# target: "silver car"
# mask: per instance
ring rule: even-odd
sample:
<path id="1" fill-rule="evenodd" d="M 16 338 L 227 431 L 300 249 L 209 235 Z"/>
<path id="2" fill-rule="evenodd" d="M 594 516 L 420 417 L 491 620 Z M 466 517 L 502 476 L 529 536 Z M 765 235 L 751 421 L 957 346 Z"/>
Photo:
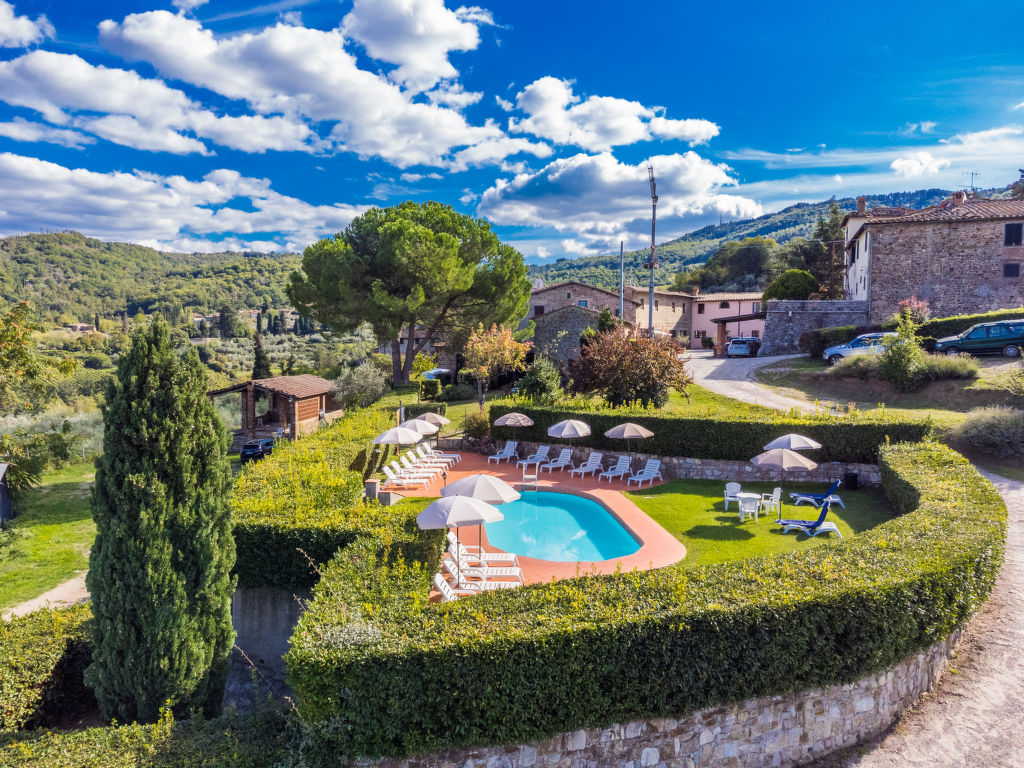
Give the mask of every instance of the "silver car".
<path id="1" fill-rule="evenodd" d="M 887 337 L 897 336 L 895 332 L 880 332 L 861 335 L 844 344 L 829 347 L 824 350 L 822 357 L 830 365 L 835 365 L 845 358 L 860 354 L 880 354 L 883 350 L 883 340 Z"/>

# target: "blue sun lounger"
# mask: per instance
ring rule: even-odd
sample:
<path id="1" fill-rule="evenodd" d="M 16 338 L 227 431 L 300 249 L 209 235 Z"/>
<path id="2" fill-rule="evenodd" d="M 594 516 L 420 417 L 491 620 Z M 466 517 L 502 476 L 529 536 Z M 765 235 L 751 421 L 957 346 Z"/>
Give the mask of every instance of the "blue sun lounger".
<path id="1" fill-rule="evenodd" d="M 822 533 L 830 532 L 836 534 L 841 540 L 842 536 L 835 523 L 826 520 L 831 504 L 826 500 L 821 506 L 820 514 L 817 520 L 780 519 L 775 522 L 783 528 L 783 535 L 794 529 L 801 531 L 812 537 Z"/>
<path id="2" fill-rule="evenodd" d="M 845 506 L 838 497 L 831 498 L 839 488 L 840 480 L 835 480 L 825 493 L 819 494 L 813 494 L 798 492 L 791 492 L 789 495 L 793 504 L 799 504 L 804 502 L 808 502 L 819 508 L 827 501 L 838 503 L 845 508 Z"/>

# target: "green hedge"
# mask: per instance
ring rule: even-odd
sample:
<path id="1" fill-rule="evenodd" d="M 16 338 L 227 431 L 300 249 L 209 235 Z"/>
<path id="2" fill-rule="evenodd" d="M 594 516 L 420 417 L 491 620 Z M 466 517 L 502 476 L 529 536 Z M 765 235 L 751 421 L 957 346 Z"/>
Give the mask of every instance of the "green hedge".
<path id="1" fill-rule="evenodd" d="M 237 555 L 236 566 L 240 587 L 265 586 L 304 589 L 311 587 L 318 579 L 315 568 L 327 562 L 337 551 L 361 536 L 374 535 L 410 548 L 418 546 L 409 533 L 415 523 L 376 503 L 369 504 L 362 502 L 363 479 L 378 470 L 383 461 L 392 456 L 387 448 L 377 449 L 370 443 L 373 437 L 395 424 L 394 403 L 385 398 L 379 406 L 350 413 L 314 433 L 293 443 L 282 443 L 268 459 L 247 464 L 235 482 L 231 499 Z"/>
<path id="2" fill-rule="evenodd" d="M 495 592 L 449 604 L 426 603 L 432 565 L 383 561 L 370 541 L 347 548 L 328 566 L 295 633 L 286 660 L 301 716 L 322 731 L 330 755 L 404 755 L 460 745 L 524 743 L 580 728 L 684 714 L 703 707 L 850 681 L 890 666 L 936 642 L 964 624 L 992 589 L 1003 555 L 1007 511 L 994 488 L 958 454 L 936 443 L 884 446 L 879 456 L 888 495 L 903 515 L 857 536 L 800 552 L 694 568 L 676 567 L 608 576 L 584 577 Z"/>
<path id="3" fill-rule="evenodd" d="M 168 721 L 155 724 L 91 728 L 69 731 L 36 731 L 0 738 L 0 765 L 4 768 L 227 768 L 270 768 L 289 764 L 289 743 L 301 730 L 293 717 L 279 712 L 268 711 L 239 715 L 229 715 L 207 721 L 175 722 Z"/>
<path id="4" fill-rule="evenodd" d="M 421 399 L 426 400 L 432 400 L 437 398 L 441 392 L 441 381 L 437 379 L 424 379 L 419 382 L 419 391 Z"/>
<path id="5" fill-rule="evenodd" d="M 410 403 L 404 405 L 406 419 L 410 419 L 415 418 L 427 412 L 433 412 L 441 415 L 445 415 L 447 411 L 447 403 L 443 402 L 422 402 L 420 403 Z"/>
<path id="6" fill-rule="evenodd" d="M 1018 319 L 1024 318 L 1024 307 L 1011 309 L 1005 309 L 986 313 L 959 315 L 929 320 L 920 327 L 917 332 L 918 336 L 937 339 L 958 334 L 978 323 Z"/>
<path id="7" fill-rule="evenodd" d="M 739 415 L 733 420 L 709 417 L 690 417 L 676 413 L 661 413 L 656 410 L 595 408 L 588 405 L 586 410 L 526 405 L 525 401 L 493 401 L 490 407 L 491 423 L 510 411 L 522 412 L 534 420 L 534 427 L 516 429 L 492 427 L 491 434 L 493 440 L 517 439 L 523 441 L 559 443 L 546 435 L 548 427 L 564 419 L 573 418 L 584 420 L 593 429 L 590 437 L 571 441 L 575 445 L 615 452 L 628 450 L 625 441 L 606 438 L 603 433 L 615 425 L 628 421 L 639 423 L 654 432 L 653 438 L 632 442 L 632 449 L 648 454 L 709 459 L 748 460 L 761 451 L 763 446 L 776 437 L 793 432 L 812 437 L 824 446 L 813 455 L 816 461 L 832 461 L 873 463 L 880 446 L 890 442 L 916 442 L 930 434 L 932 428 L 929 422 L 903 420 L 872 412 L 845 414 L 796 415 L 771 412 L 761 415 Z"/>
<path id="8" fill-rule="evenodd" d="M 88 706 L 90 699 L 94 701 L 91 691 L 84 687 L 82 673 L 91 660 L 88 623 L 92 613 L 87 605 L 72 608 L 57 610 L 45 609 L 5 622 L 0 620 L 0 733 L 47 724 L 71 707 Z"/>

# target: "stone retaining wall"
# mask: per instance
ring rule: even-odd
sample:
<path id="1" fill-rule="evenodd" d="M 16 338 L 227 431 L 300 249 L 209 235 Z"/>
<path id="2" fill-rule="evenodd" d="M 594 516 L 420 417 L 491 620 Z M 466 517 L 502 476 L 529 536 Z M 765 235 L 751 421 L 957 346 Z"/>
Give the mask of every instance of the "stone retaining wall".
<path id="1" fill-rule="evenodd" d="M 868 320 L 868 304 L 864 301 L 823 301 L 772 300 L 765 303 L 766 316 L 763 343 L 759 351 L 759 356 L 765 356 L 797 353 L 801 351 L 798 344 L 800 336 L 806 331 L 827 327 L 850 325 L 865 325 Z"/>
<path id="2" fill-rule="evenodd" d="M 810 762 L 840 748 L 849 747 L 885 731 L 905 709 L 912 705 L 940 679 L 954 650 L 960 634 L 955 634 L 889 669 L 848 684 L 780 696 L 770 696 L 701 710 L 680 718 L 662 718 L 566 732 L 546 741 L 532 744 L 451 750 L 402 760 L 361 761 L 359 765 L 387 768 L 596 768 L 606 766 L 626 768 L 786 768 Z"/>
<path id="3" fill-rule="evenodd" d="M 769 482 L 780 479 L 778 470 L 763 469 L 752 465 L 749 461 L 702 459 L 679 457 L 668 457 L 646 454 L 635 454 L 633 466 L 639 470 L 647 459 L 660 459 L 662 463 L 662 473 L 665 479 L 706 479 L 743 482 Z M 881 478 L 878 465 L 870 464 L 830 462 L 820 464 L 816 469 L 809 471 L 787 471 L 784 477 L 787 482 L 819 482 L 828 484 L 837 479 L 841 479 L 847 471 L 858 471 L 860 485 L 875 487 L 880 486 Z M 573 448 L 573 463 L 577 466 L 585 462 L 592 448 Z M 533 453 L 541 443 L 519 442 L 519 456 L 524 457 Z M 563 446 L 550 443 L 550 457 L 555 458 Z M 619 453 L 603 451 L 607 456 Z"/>

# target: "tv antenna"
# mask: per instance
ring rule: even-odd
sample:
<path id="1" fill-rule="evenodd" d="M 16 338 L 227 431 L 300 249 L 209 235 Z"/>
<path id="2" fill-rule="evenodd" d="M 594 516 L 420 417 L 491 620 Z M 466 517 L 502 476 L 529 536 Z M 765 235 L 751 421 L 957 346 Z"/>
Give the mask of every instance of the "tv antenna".
<path id="1" fill-rule="evenodd" d="M 972 194 L 977 192 L 977 188 L 975 184 L 975 179 L 981 176 L 980 172 L 974 171 L 963 171 L 962 175 L 966 176 L 970 176 L 970 183 L 969 188 Z"/>
<path id="2" fill-rule="evenodd" d="M 650 270 L 649 279 L 649 313 L 648 334 L 653 337 L 654 289 L 655 272 L 657 265 L 655 240 L 656 222 L 656 209 L 658 198 L 656 191 L 656 183 L 653 165 L 649 165 L 648 169 L 652 204 L 652 220 L 650 254 L 649 260 L 644 266 Z"/>

